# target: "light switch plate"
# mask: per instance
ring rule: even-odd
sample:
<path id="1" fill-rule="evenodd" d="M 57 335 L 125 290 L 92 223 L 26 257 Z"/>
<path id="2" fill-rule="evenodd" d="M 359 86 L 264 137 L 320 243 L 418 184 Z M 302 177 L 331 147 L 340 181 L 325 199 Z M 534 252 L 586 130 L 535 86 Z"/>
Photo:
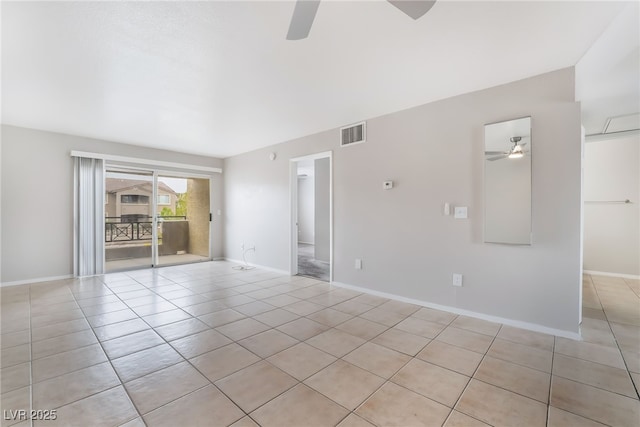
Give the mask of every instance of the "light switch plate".
<path id="1" fill-rule="evenodd" d="M 466 219 L 467 217 L 467 207 L 455 207 L 454 214 L 454 218 L 459 219 Z"/>
<path id="2" fill-rule="evenodd" d="M 453 286 L 462 287 L 463 283 L 463 275 L 461 274 L 454 273 L 452 278 L 452 282 Z"/>

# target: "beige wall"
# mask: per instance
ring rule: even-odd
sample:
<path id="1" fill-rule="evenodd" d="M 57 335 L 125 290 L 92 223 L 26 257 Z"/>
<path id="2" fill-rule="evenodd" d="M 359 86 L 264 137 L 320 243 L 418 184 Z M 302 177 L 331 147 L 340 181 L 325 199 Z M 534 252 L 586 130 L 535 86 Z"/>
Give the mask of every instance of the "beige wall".
<path id="1" fill-rule="evenodd" d="M 210 225 L 209 216 L 210 211 L 209 180 L 191 178 L 187 180 L 187 218 L 189 225 L 189 238 L 188 253 L 203 256 L 209 256 L 209 248 L 208 244 L 209 240 Z"/>
<path id="2" fill-rule="evenodd" d="M 116 216 L 131 215 L 143 215 L 152 216 L 152 206 L 150 203 L 144 204 L 140 204 L 122 203 L 121 196 L 125 194 L 130 195 L 141 195 L 149 197 L 150 202 L 152 193 L 146 189 L 134 187 L 121 192 L 116 192 Z"/>
<path id="3" fill-rule="evenodd" d="M 105 216 L 110 217 L 115 217 L 119 216 L 117 213 L 117 209 L 116 194 L 114 193 L 107 193 L 105 196 L 105 202 L 106 200 L 105 209 Z"/>
<path id="4" fill-rule="evenodd" d="M 10 282 L 70 275 L 73 270 L 73 161 L 69 152 L 77 150 L 211 167 L 222 167 L 222 160 L 214 158 L 153 149 L 70 135 L 2 125 L 1 193 L 2 213 L 1 224 L 2 236 L 1 282 Z M 223 187 L 222 174 L 212 173 L 214 209 L 222 209 Z M 222 257 L 222 234 L 221 217 L 214 216 L 213 257 Z M 43 210 L 43 206 L 55 206 L 56 208 Z"/>
<path id="5" fill-rule="evenodd" d="M 243 242 L 256 243 L 252 262 L 277 269 L 290 270 L 290 220 L 289 159 L 329 150 L 333 151 L 334 280 L 372 290 L 546 328 L 553 332 L 577 333 L 579 316 L 580 258 L 580 219 L 581 165 L 580 108 L 574 101 L 574 69 L 568 68 L 512 83 L 440 101 L 368 120 L 367 143 L 339 148 L 339 130 L 335 129 L 241 155 L 225 159 L 225 186 L 226 202 L 225 255 L 233 259 L 241 259 L 240 246 Z M 520 247 L 483 243 L 483 130 L 485 124 L 531 115 L 533 146 L 532 162 L 533 245 Z M 469 207 L 469 219 L 459 221 L 441 213 L 444 202 Z M 464 286 L 460 289 L 452 286 L 452 273 L 464 273 Z M 396 184 L 393 190 L 382 190 L 382 182 L 391 179 Z M 355 258 L 363 259 L 363 270 L 354 269 Z M 278 153 L 275 161 L 269 161 L 269 152 Z"/>

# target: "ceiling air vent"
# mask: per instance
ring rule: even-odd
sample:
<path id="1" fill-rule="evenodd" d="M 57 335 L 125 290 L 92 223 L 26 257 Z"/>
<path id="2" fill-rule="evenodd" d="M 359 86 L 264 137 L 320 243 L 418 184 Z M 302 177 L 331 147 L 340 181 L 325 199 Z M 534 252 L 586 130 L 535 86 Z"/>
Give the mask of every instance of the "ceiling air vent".
<path id="1" fill-rule="evenodd" d="M 343 147 L 365 142 L 366 140 L 366 122 L 362 122 L 356 124 L 341 128 L 341 139 L 340 143 L 341 147 Z"/>

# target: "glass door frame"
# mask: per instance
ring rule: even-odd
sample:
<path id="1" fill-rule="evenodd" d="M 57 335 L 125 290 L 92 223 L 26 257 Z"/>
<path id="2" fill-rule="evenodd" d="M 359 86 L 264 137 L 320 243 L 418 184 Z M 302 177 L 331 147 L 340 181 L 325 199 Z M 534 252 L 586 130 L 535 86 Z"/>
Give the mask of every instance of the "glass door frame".
<path id="1" fill-rule="evenodd" d="M 159 262 L 158 215 L 158 202 L 157 198 L 158 194 L 158 180 L 159 176 L 170 178 L 190 178 L 208 180 L 209 186 L 209 211 L 210 217 L 208 230 L 208 254 L 207 258 L 209 261 L 213 260 L 213 238 L 212 234 L 213 206 L 213 177 L 210 175 L 179 171 L 166 170 L 143 166 L 127 165 L 123 165 L 116 162 L 105 161 L 104 168 L 105 173 L 104 177 L 106 185 L 106 172 L 109 171 L 135 174 L 136 172 L 146 174 L 152 176 L 152 221 L 151 265 L 129 269 L 131 270 L 138 269 L 163 267 L 177 265 L 189 264 L 188 262 L 184 263 L 161 264 Z M 103 253 L 103 263 L 106 271 L 106 249 Z"/>
<path id="2" fill-rule="evenodd" d="M 209 204 L 208 239 L 208 250 L 207 261 L 213 261 L 213 250 L 212 246 L 213 242 L 213 238 L 212 234 L 213 230 L 212 224 L 213 218 L 213 211 L 212 176 L 208 175 L 186 172 L 154 169 L 154 191 L 157 193 L 158 185 L 158 177 L 190 179 L 188 178 L 208 180 Z M 156 243 L 153 247 L 154 251 L 154 255 L 153 259 L 154 263 L 153 268 L 187 264 L 201 262 L 197 261 L 180 263 L 167 263 L 161 264 L 160 259 L 157 235 L 158 218 L 157 209 L 157 194 L 155 195 L 155 204 L 154 227 L 156 238 Z"/>

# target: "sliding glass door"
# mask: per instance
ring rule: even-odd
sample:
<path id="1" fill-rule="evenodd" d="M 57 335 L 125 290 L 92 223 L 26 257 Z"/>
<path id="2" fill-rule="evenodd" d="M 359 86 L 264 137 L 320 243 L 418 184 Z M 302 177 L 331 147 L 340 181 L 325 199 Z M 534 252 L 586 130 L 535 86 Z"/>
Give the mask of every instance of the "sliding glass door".
<path id="1" fill-rule="evenodd" d="M 210 260 L 210 194 L 209 179 L 161 175 L 158 178 L 158 265 L 167 265 Z"/>
<path id="2" fill-rule="evenodd" d="M 121 271 L 154 266 L 178 264 L 210 260 L 210 179 L 157 173 L 157 171 L 133 170 L 107 166 L 105 184 L 105 272 Z"/>
<path id="3" fill-rule="evenodd" d="M 154 190 L 154 178 L 152 172 L 142 171 L 124 171 L 107 169 L 105 179 L 105 268 L 106 272 L 153 266 L 154 214 L 153 194 Z"/>

